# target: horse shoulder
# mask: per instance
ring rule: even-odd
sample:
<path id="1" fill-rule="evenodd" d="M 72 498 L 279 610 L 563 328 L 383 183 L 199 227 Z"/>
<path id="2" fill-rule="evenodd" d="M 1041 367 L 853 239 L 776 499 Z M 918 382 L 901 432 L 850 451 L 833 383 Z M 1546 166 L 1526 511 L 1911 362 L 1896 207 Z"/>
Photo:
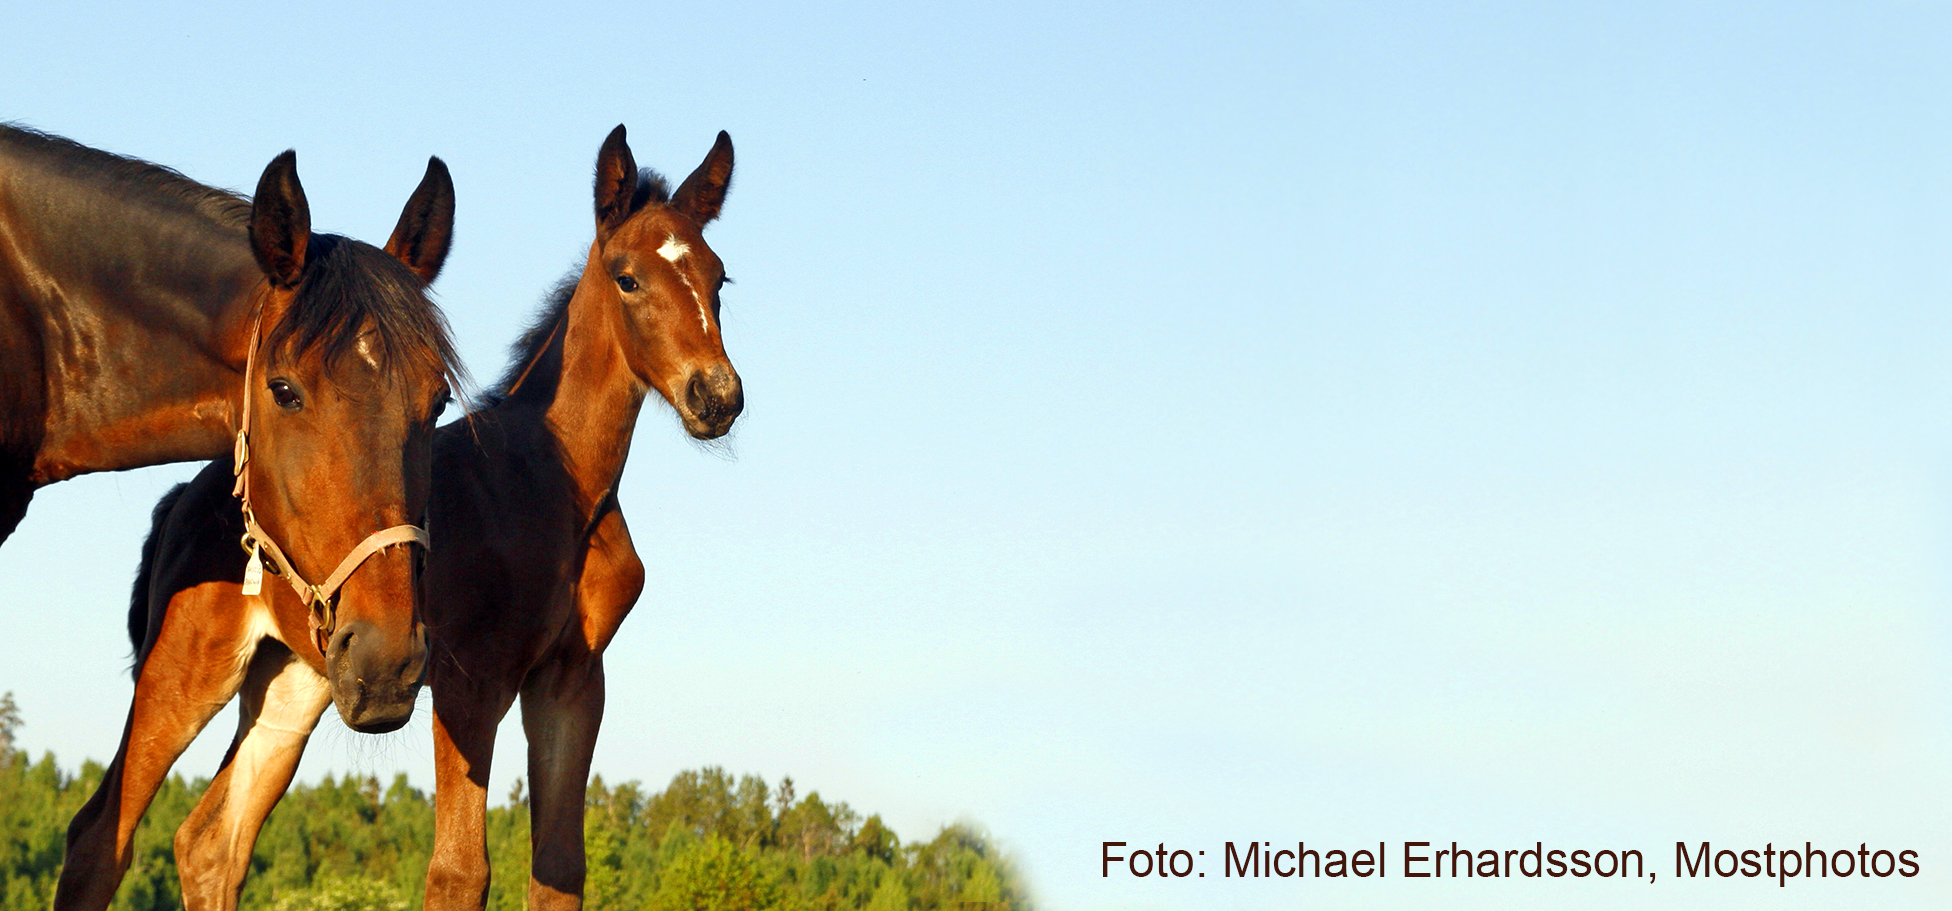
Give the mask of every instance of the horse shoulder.
<path id="1" fill-rule="evenodd" d="M 621 509 L 611 509 L 600 521 L 588 541 L 577 593 L 577 608 L 581 621 L 584 640 L 592 652 L 600 653 L 614 636 L 641 594 L 645 583 L 644 566 L 635 549 Z"/>

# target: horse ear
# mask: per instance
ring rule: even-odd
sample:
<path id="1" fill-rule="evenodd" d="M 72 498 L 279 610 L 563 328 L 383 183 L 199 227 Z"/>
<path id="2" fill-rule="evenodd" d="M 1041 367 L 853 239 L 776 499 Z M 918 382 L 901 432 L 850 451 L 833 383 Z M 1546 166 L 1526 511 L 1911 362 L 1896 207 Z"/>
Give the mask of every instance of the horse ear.
<path id="1" fill-rule="evenodd" d="M 671 204 L 674 209 L 689 216 L 701 227 L 717 218 L 729 189 L 734 160 L 732 143 L 726 131 L 720 131 L 713 147 L 699 167 L 686 179 L 673 196 Z"/>
<path id="2" fill-rule="evenodd" d="M 596 219 L 600 229 L 607 231 L 620 226 L 632 212 L 632 199 L 635 193 L 638 170 L 625 138 L 626 128 L 620 123 L 609 135 L 601 148 L 597 159 L 594 194 Z"/>
<path id="3" fill-rule="evenodd" d="M 398 223 L 384 249 L 403 263 L 424 281 L 431 283 L 440 271 L 451 246 L 455 197 L 450 172 L 439 157 L 430 157 L 425 176 L 406 205 Z"/>
<path id="4" fill-rule="evenodd" d="M 273 284 L 283 288 L 294 288 L 302 277 L 311 230 L 308 204 L 296 172 L 295 151 L 287 150 L 272 160 L 262 175 L 253 199 L 249 234 L 253 253 L 261 268 Z"/>

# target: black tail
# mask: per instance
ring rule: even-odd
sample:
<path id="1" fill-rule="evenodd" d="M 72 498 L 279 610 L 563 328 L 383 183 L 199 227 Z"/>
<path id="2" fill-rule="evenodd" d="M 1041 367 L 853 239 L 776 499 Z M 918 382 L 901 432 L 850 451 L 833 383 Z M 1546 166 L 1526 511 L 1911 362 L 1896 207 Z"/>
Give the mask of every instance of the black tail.
<path id="1" fill-rule="evenodd" d="M 150 591 L 153 564 L 167 518 L 188 487 L 188 483 L 181 483 L 169 490 L 159 501 L 152 513 L 152 527 L 143 544 L 138 570 L 133 587 L 128 618 L 128 627 L 134 659 L 131 668 L 132 675 L 139 670 L 143 659 L 142 649 L 148 632 Z"/>

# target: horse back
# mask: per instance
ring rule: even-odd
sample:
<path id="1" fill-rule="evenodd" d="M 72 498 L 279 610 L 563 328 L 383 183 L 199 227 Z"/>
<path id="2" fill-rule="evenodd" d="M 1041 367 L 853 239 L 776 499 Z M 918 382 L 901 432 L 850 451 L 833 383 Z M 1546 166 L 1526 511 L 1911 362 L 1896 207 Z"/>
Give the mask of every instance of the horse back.
<path id="1" fill-rule="evenodd" d="M 261 278 L 247 241 L 247 201 L 195 183 L 166 169 L 27 130 L 0 125 L 0 332 L 0 541 L 18 521 L 34 488 L 79 474 L 220 455 L 225 433 L 207 433 L 207 420 L 186 424 L 174 416 L 191 414 L 235 374 L 212 344 L 219 318 L 248 296 Z"/>

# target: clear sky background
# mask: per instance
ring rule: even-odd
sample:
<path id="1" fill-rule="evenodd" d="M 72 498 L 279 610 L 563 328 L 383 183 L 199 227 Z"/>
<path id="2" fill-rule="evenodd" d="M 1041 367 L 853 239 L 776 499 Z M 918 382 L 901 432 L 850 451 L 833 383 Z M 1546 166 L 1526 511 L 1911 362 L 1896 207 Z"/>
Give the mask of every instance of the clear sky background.
<path id="1" fill-rule="evenodd" d="M 993 830 L 1052 909 L 1945 907 L 1952 898 L 1952 564 L 1952 11 L 1939 4 L 1202 4 L 704 5 L 210 5 L 195 14 L 121 3 L 0 9 L 0 116 L 247 191 L 272 155 L 295 147 L 318 227 L 382 241 L 431 153 L 451 164 L 459 194 L 458 240 L 437 289 L 471 367 L 486 382 L 538 297 L 588 246 L 591 162 L 608 128 L 626 122 L 638 160 L 682 177 L 726 128 L 739 149 L 734 191 L 709 239 L 729 267 L 724 330 L 749 398 L 728 457 L 687 444 L 668 411 L 646 410 L 621 492 L 651 581 L 610 653 L 610 700 L 596 770 L 659 787 L 680 769 L 715 763 L 877 811 L 910 840 L 965 816 Z M 125 594 L 150 506 L 190 466 L 83 478 L 46 490 L 0 556 L 0 684 L 23 708 L 23 745 L 72 763 L 112 755 L 128 695 Z M 1659 882 L 1402 880 L 1246 883 L 1217 877 L 1226 841 L 1642 849 Z M 1923 877 L 1796 883 L 1670 881 L 1676 839 L 1920 850 Z M 376 739 L 327 720 L 300 772 L 432 776 L 427 726 Z M 1205 880 L 1098 878 L 1102 840 L 1207 850 Z M 491 794 L 504 794 L 522 766 L 518 724 L 505 726 Z M 225 714 L 178 768 L 209 775 L 230 733 Z"/>

